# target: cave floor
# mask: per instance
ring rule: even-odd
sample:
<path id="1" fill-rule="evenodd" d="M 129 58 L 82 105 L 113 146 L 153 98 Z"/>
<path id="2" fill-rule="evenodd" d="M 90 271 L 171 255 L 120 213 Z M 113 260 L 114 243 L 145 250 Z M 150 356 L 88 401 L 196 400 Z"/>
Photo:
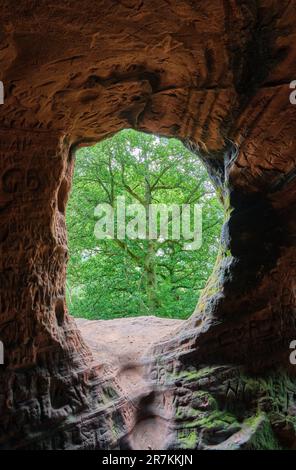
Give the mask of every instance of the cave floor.
<path id="1" fill-rule="evenodd" d="M 162 338 L 173 336 L 175 331 L 185 322 L 184 320 L 170 319 L 151 316 L 141 316 L 137 317 L 131 317 L 108 320 L 92 320 L 77 318 L 75 320 L 86 344 L 90 347 L 95 359 L 100 363 L 111 365 L 121 368 L 133 363 L 137 363 L 149 348 L 152 344 L 160 342 Z"/>
<path id="2" fill-rule="evenodd" d="M 133 406 L 139 409 L 141 400 L 146 400 L 154 390 L 149 377 L 149 363 L 155 359 L 151 354 L 153 345 L 171 338 L 185 321 L 151 316 L 139 317 L 122 318 L 109 320 L 89 320 L 80 318 L 75 320 L 85 342 L 93 354 L 93 358 L 103 383 L 113 383 L 121 400 L 127 400 Z M 172 404 L 168 402 L 164 408 L 156 401 L 153 413 L 138 419 L 139 422 L 135 423 L 129 437 L 133 449 L 157 449 L 160 443 L 165 449 L 165 441 L 169 434 L 169 424 L 172 417 Z M 150 410 L 144 406 L 144 412 Z M 162 409 L 160 414 L 159 407 Z"/>

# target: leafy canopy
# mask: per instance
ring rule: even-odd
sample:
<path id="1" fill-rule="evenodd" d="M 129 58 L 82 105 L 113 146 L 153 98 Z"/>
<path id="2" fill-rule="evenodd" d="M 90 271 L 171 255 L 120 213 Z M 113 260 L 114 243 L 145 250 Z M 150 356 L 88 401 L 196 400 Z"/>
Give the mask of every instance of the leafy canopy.
<path id="1" fill-rule="evenodd" d="M 198 157 L 185 148 L 182 143 L 174 139 L 166 139 L 129 130 L 125 130 L 95 146 L 82 149 L 76 154 L 76 165 L 73 186 L 67 209 L 67 223 L 70 252 L 67 279 L 67 296 L 70 313 L 80 317 L 108 319 L 118 317 L 145 315 L 155 315 L 185 319 L 191 314 L 210 274 L 217 255 L 221 227 L 223 220 L 223 210 L 205 170 Z M 202 206 L 203 222 L 203 243 L 199 250 L 188 251 L 184 249 L 185 240 L 152 240 L 110 239 L 98 240 L 93 233 L 97 219 L 94 214 L 95 207 L 101 203 L 108 203 L 116 210 L 117 196 L 125 196 L 126 204 L 140 203 L 145 207 L 147 217 L 149 204 L 161 203 L 166 204 L 198 204 Z"/>

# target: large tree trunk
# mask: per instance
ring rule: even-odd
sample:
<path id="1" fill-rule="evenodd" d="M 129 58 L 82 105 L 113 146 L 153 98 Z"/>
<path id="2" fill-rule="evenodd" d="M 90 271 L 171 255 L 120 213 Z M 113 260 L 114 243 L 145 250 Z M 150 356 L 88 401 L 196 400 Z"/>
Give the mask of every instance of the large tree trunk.
<path id="1" fill-rule="evenodd" d="M 149 314 L 153 315 L 157 314 L 157 310 L 160 304 L 158 299 L 157 292 L 157 280 L 154 243 L 151 241 L 148 242 L 147 252 L 145 256 L 144 268 L 145 284 L 148 306 Z"/>
<path id="2" fill-rule="evenodd" d="M 149 163 L 146 159 L 145 189 L 145 202 L 146 222 L 147 250 L 144 259 L 144 281 L 146 292 L 147 299 L 148 309 L 150 315 L 155 315 L 159 306 L 159 302 L 157 294 L 157 283 L 156 262 L 155 258 L 156 254 L 156 242 L 149 239 L 150 206 L 153 202 L 153 199 L 151 190 L 150 175 Z"/>

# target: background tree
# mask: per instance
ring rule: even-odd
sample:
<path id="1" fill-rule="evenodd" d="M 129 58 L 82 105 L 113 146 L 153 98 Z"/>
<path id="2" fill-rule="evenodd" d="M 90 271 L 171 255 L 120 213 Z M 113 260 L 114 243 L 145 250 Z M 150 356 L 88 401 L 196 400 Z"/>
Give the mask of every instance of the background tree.
<path id="1" fill-rule="evenodd" d="M 179 318 L 186 318 L 192 313 L 200 292 L 208 278 L 216 257 L 223 215 L 222 208 L 210 183 L 206 172 L 197 155 L 190 152 L 178 140 L 161 138 L 129 130 L 123 131 L 93 147 L 88 147 L 77 152 L 73 187 L 67 210 L 67 221 L 70 251 L 67 281 L 68 307 L 73 315 L 91 318 L 112 318 L 120 316 L 155 315 Z M 150 240 L 112 239 L 98 240 L 94 235 L 95 224 L 94 209 L 99 203 L 109 203 L 116 210 L 117 196 L 125 196 L 126 204 L 137 203 L 143 204 L 148 228 L 149 205 L 158 203 L 169 204 L 200 204 L 203 208 L 203 244 L 199 250 L 189 251 L 184 250 L 185 240 Z"/>

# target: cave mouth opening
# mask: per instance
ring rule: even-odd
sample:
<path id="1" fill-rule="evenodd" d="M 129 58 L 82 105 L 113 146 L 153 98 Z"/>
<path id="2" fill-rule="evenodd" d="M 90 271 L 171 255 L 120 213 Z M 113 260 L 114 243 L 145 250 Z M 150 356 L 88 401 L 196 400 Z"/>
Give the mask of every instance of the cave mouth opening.
<path id="1" fill-rule="evenodd" d="M 91 147 L 84 147 L 76 152 L 73 184 L 66 210 L 66 218 L 70 256 L 67 271 L 67 302 L 69 313 L 75 317 L 104 320 L 126 317 L 154 316 L 181 319 L 187 319 L 193 312 L 201 292 L 210 276 L 219 250 L 220 234 L 224 216 L 223 209 L 206 171 L 198 155 L 191 152 L 180 141 L 173 138 L 166 138 L 127 129 Z"/>

